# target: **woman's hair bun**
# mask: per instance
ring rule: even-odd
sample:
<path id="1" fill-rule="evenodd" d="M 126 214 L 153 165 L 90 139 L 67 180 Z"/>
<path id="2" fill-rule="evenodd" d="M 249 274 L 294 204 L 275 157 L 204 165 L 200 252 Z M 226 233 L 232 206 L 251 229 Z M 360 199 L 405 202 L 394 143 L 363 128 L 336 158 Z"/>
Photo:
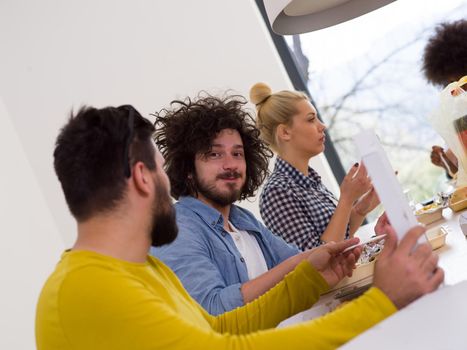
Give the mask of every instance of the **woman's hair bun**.
<path id="1" fill-rule="evenodd" d="M 250 90 L 250 100 L 253 104 L 257 105 L 262 103 L 263 102 L 270 96 L 271 96 L 272 92 L 271 88 L 266 84 L 261 82 L 259 82 L 252 86 Z"/>

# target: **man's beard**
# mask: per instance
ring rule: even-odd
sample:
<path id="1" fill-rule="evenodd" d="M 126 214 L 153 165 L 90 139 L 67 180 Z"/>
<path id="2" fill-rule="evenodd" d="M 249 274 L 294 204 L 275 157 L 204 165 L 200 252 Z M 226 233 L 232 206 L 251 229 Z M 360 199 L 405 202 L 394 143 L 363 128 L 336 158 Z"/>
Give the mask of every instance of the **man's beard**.
<path id="1" fill-rule="evenodd" d="M 151 246 L 157 247 L 171 243 L 175 240 L 178 234 L 178 228 L 176 222 L 176 217 L 175 210 L 168 192 L 161 182 L 160 177 L 156 183 L 155 181 L 155 202 L 153 208 L 153 219 L 151 233 Z"/>
<path id="2" fill-rule="evenodd" d="M 206 183 L 194 176 L 195 187 L 198 192 L 211 201 L 221 206 L 226 206 L 230 205 L 239 199 L 242 191 L 242 189 L 236 189 L 234 183 L 228 184 L 226 185 L 229 187 L 229 191 L 225 192 L 218 191 L 216 188 L 215 183 L 211 184 Z M 240 178 L 241 176 L 239 173 L 234 171 L 235 172 L 227 172 L 217 175 L 216 180 L 229 177 Z"/>

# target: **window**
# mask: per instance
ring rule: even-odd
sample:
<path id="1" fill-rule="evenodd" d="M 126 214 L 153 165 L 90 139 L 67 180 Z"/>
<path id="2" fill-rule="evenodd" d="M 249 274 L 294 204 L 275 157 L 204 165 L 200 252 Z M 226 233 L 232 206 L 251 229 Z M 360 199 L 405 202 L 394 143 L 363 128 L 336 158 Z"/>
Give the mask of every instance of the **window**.
<path id="1" fill-rule="evenodd" d="M 313 99 L 322 119 L 326 125 L 334 147 L 344 169 L 348 169 L 359 159 L 351 138 L 362 129 L 373 128 L 379 136 L 393 166 L 399 172 L 398 179 L 416 202 L 432 197 L 437 191 L 446 189 L 447 178 L 442 169 L 430 164 L 431 145 L 444 145 L 443 141 L 430 125 L 428 117 L 437 104 L 439 88 L 428 85 L 421 70 L 421 64 L 423 49 L 436 24 L 467 17 L 467 4 L 461 0 L 398 0 L 392 4 L 348 22 L 314 32 L 284 37 L 292 55 L 296 70 L 300 73 L 305 85 Z M 289 72 L 291 62 L 284 62 Z M 327 155 L 329 163 L 334 167 L 333 160 Z"/>

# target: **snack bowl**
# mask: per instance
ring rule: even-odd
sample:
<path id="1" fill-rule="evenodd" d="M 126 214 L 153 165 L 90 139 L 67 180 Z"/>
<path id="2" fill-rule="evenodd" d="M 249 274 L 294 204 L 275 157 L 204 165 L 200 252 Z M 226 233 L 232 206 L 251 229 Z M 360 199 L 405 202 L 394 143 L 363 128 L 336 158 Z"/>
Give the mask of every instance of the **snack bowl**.
<path id="1" fill-rule="evenodd" d="M 438 227 L 428 230 L 425 235 L 428 241 L 432 247 L 433 250 L 440 248 L 445 245 L 448 232 L 444 227 Z"/>
<path id="2" fill-rule="evenodd" d="M 467 208 L 467 199 L 462 199 L 464 200 L 454 201 L 456 202 L 450 201 L 449 206 L 452 210 L 456 212 L 464 209 Z"/>
<path id="3" fill-rule="evenodd" d="M 459 211 L 463 209 L 467 208 L 467 187 L 462 187 L 455 190 L 449 201 L 449 207 L 454 211 Z"/>
<path id="4" fill-rule="evenodd" d="M 434 203 L 423 207 L 415 212 L 415 215 L 417 219 L 417 221 L 423 224 L 427 225 L 432 223 L 442 218 L 442 215 L 443 207 L 438 205 Z"/>
<path id="5" fill-rule="evenodd" d="M 370 261 L 360 262 L 357 263 L 351 277 L 345 277 L 334 287 L 329 291 L 343 290 L 346 288 L 355 288 L 371 284 L 374 272 L 375 264 L 381 249 L 382 249 L 382 245 L 380 245 L 380 250 L 377 251 L 370 256 Z M 429 229 L 425 234 L 428 241 L 432 247 L 433 250 L 440 248 L 445 245 L 448 232 L 444 226 Z M 436 213 L 441 213 L 443 208 L 436 209 Z M 376 243 L 370 243 L 369 246 L 374 245 Z"/>
<path id="6" fill-rule="evenodd" d="M 379 255 L 383 248 L 384 241 L 380 237 L 378 241 L 370 240 L 363 245 L 362 253 L 359 259 L 353 272 L 351 277 L 345 277 L 330 291 L 341 289 L 344 287 L 352 286 L 352 288 L 356 286 L 364 286 L 369 284 L 372 282 L 372 278 L 374 271 L 375 263 Z"/>
<path id="7" fill-rule="evenodd" d="M 351 277 L 344 277 L 336 286 L 331 289 L 331 291 L 337 290 L 354 284 L 358 282 L 368 278 L 368 284 L 372 282 L 372 277 L 374 272 L 375 264 L 376 259 L 370 262 L 361 264 L 357 264 L 353 272 Z"/>

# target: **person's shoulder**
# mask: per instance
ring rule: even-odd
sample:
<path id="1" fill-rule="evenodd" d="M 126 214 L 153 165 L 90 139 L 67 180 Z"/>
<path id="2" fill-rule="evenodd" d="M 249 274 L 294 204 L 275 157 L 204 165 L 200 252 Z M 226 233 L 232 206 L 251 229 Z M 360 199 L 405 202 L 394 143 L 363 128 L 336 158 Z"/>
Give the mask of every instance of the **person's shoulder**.
<path id="1" fill-rule="evenodd" d="M 173 269 L 173 264 L 182 261 L 176 257 L 181 252 L 191 252 L 205 249 L 205 247 L 209 245 L 208 241 L 210 236 L 208 233 L 209 231 L 209 227 L 201 217 L 188 206 L 177 202 L 175 205 L 176 215 L 176 219 L 178 230 L 177 238 L 172 242 L 159 247 L 151 247 L 150 254 L 159 258 Z"/>
<path id="2" fill-rule="evenodd" d="M 265 190 L 275 190 L 273 189 L 285 190 L 289 189 L 293 182 L 293 179 L 285 173 L 276 171 L 271 174 L 271 175 L 266 182 L 263 192 Z"/>
<path id="3" fill-rule="evenodd" d="M 55 291 L 61 295 L 72 295 L 75 288 L 81 289 L 96 288 L 99 284 L 102 289 L 112 288 L 112 281 L 120 280 L 127 274 L 122 262 L 114 258 L 104 256 L 97 253 L 82 251 L 70 252 L 62 258 L 55 270 L 48 280 L 45 288 L 49 291 Z"/>
<path id="4" fill-rule="evenodd" d="M 278 195 L 292 192 L 294 183 L 290 177 L 283 173 L 276 173 L 271 176 L 268 180 L 264 186 L 260 196 L 262 200 L 275 199 L 277 194 Z"/>
<path id="5" fill-rule="evenodd" d="M 251 221 L 252 222 L 258 222 L 258 220 L 252 212 L 247 209 L 242 207 L 238 205 L 232 204 L 232 209 L 233 207 L 235 211 L 235 215 L 236 215 L 244 219 L 247 219 Z"/>
<path id="6" fill-rule="evenodd" d="M 234 209 L 235 215 L 235 222 L 237 223 L 241 223 L 242 225 L 252 229 L 258 232 L 260 232 L 264 231 L 265 227 L 256 217 L 252 212 L 247 209 L 244 208 L 237 205 L 232 205 L 232 208 L 236 208 Z"/>
<path id="7" fill-rule="evenodd" d="M 174 206 L 177 216 L 189 217 L 194 216 L 195 213 L 191 207 L 182 202 L 176 202 L 174 205 Z"/>
<path id="8" fill-rule="evenodd" d="M 193 209 L 186 205 L 177 202 L 174 206 L 176 213 L 176 219 L 180 234 L 185 235 L 185 234 L 189 235 L 197 228 L 201 228 L 206 225 L 200 215 L 196 213 Z"/>

